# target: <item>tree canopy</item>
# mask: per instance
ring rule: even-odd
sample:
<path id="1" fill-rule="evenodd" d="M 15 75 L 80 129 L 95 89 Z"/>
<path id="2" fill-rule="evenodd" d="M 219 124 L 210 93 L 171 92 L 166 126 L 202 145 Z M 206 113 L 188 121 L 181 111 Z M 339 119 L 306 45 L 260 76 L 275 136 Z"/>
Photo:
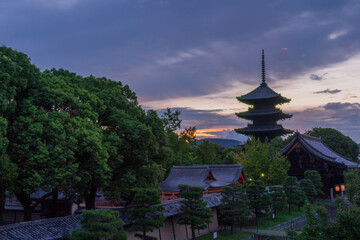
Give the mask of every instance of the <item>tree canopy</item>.
<path id="1" fill-rule="evenodd" d="M 273 185 L 282 184 L 287 175 L 287 172 L 290 166 L 288 162 L 285 157 L 279 155 L 279 153 L 274 153 L 270 148 L 270 144 L 266 142 L 262 143 L 257 139 L 251 139 L 246 143 L 245 148 L 245 153 L 240 154 L 240 162 L 246 173 L 248 179 L 256 180 L 260 180 L 269 185 Z"/>
<path id="2" fill-rule="evenodd" d="M 119 212 L 110 210 L 85 210 L 82 214 L 81 225 L 82 229 L 73 231 L 70 237 L 71 240 L 126 240 L 126 233 L 123 228 L 123 221 L 119 217 Z"/>

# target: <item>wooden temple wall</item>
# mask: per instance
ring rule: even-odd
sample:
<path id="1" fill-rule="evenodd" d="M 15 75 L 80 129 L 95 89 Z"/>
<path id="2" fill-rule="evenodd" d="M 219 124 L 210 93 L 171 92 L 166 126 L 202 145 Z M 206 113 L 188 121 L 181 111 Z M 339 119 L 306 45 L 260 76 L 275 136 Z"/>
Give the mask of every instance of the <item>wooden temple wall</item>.
<path id="1" fill-rule="evenodd" d="M 159 240 L 186 240 L 191 239 L 191 231 L 190 226 L 188 226 L 177 224 L 179 218 L 178 216 L 174 216 L 166 219 L 164 226 L 159 229 L 155 229 L 151 232 L 146 233 L 150 236 L 156 237 Z M 219 229 L 217 212 L 216 208 L 212 208 L 212 212 L 213 216 L 211 219 L 211 223 L 208 224 L 206 229 L 200 230 L 195 231 L 197 237 L 206 234 L 216 231 Z M 128 234 L 127 240 L 136 240 L 135 235 L 137 233 L 131 232 L 127 232 Z M 129 227 L 126 227 L 125 230 L 129 230 Z"/>
<path id="2" fill-rule="evenodd" d="M 318 171 L 322 178 L 324 197 L 330 198 L 331 187 L 334 189 L 335 185 L 339 185 L 344 183 L 344 178 L 343 171 L 346 169 L 340 167 L 336 165 L 331 164 L 315 157 L 311 155 L 302 149 L 302 148 L 298 151 L 292 151 L 287 157 L 288 161 L 292 164 L 288 172 L 288 175 L 297 177 L 299 181 L 304 178 L 304 172 L 307 170 L 314 170 Z"/>

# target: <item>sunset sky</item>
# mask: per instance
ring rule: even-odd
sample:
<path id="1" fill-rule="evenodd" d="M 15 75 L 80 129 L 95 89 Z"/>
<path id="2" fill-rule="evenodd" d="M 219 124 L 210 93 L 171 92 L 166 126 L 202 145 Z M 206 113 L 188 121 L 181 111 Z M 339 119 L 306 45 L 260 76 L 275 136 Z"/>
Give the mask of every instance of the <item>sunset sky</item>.
<path id="1" fill-rule="evenodd" d="M 30 56 L 33 63 L 43 70 L 50 68 L 63 68 L 84 76 L 90 75 L 103 76 L 129 85 L 137 94 L 140 104 L 146 109 L 157 109 L 160 115 L 166 107 L 181 110 L 182 127 L 196 126 L 201 136 L 217 137 L 244 140 L 244 136 L 236 134 L 232 129 L 245 126 L 247 121 L 237 119 L 234 113 L 248 108 L 235 99 L 257 87 L 261 80 L 261 50 L 265 49 L 267 82 L 272 89 L 291 99 L 290 103 L 281 106 L 282 110 L 295 116 L 283 122 L 284 127 L 302 132 L 315 127 L 333 127 L 360 143 L 360 1 L 320 0 L 316 1 L 296 0 L 243 1 L 239 0 L 100 0 L 0 0 L 0 44 L 24 52 Z"/>

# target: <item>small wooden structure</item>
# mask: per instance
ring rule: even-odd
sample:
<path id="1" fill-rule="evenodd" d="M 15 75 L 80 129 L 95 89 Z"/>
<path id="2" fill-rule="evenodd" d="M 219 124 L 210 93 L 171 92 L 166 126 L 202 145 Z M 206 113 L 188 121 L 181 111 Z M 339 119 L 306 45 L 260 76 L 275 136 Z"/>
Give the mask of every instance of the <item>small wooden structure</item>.
<path id="1" fill-rule="evenodd" d="M 230 165 L 206 165 L 184 166 L 173 166 L 173 167 L 168 177 L 162 182 L 159 185 L 162 190 L 162 201 L 170 200 L 178 198 L 179 189 L 178 185 L 183 184 L 193 186 L 202 187 L 204 190 L 204 195 L 208 194 L 217 193 L 221 191 L 222 187 L 237 182 L 243 184 L 245 183 L 245 177 L 241 165 L 235 164 Z"/>
<path id="2" fill-rule="evenodd" d="M 307 170 L 314 170 L 318 171 L 322 178 L 324 197 L 331 197 L 331 191 L 344 184 L 344 177 L 343 172 L 348 168 L 359 168 L 359 164 L 352 161 L 336 153 L 322 142 L 320 138 L 318 138 L 300 134 L 296 132 L 291 142 L 284 148 L 280 152 L 281 155 L 285 156 L 291 165 L 288 175 L 295 176 L 300 180 L 304 178 L 304 172 Z"/>

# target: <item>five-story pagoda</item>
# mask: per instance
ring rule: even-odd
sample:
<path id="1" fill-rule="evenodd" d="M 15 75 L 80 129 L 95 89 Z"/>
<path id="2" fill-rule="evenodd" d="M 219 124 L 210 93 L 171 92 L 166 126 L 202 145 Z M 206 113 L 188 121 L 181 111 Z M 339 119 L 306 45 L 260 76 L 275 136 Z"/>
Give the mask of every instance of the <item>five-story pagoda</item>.
<path id="1" fill-rule="evenodd" d="M 251 105 L 246 112 L 240 112 L 235 114 L 240 118 L 252 121 L 252 124 L 248 124 L 247 127 L 235 129 L 236 132 L 242 134 L 259 138 L 261 142 L 265 142 L 266 137 L 269 141 L 270 140 L 277 136 L 292 133 L 292 131 L 288 129 L 284 129 L 281 124 L 277 124 L 277 121 L 286 119 L 292 117 L 292 115 L 283 113 L 279 108 L 276 108 L 276 105 L 290 102 L 290 100 L 282 96 L 271 89 L 267 84 L 265 80 L 265 69 L 264 50 L 262 50 L 262 82 L 259 87 L 250 92 L 249 93 L 239 97 L 237 97 L 238 101 L 246 104 Z"/>

